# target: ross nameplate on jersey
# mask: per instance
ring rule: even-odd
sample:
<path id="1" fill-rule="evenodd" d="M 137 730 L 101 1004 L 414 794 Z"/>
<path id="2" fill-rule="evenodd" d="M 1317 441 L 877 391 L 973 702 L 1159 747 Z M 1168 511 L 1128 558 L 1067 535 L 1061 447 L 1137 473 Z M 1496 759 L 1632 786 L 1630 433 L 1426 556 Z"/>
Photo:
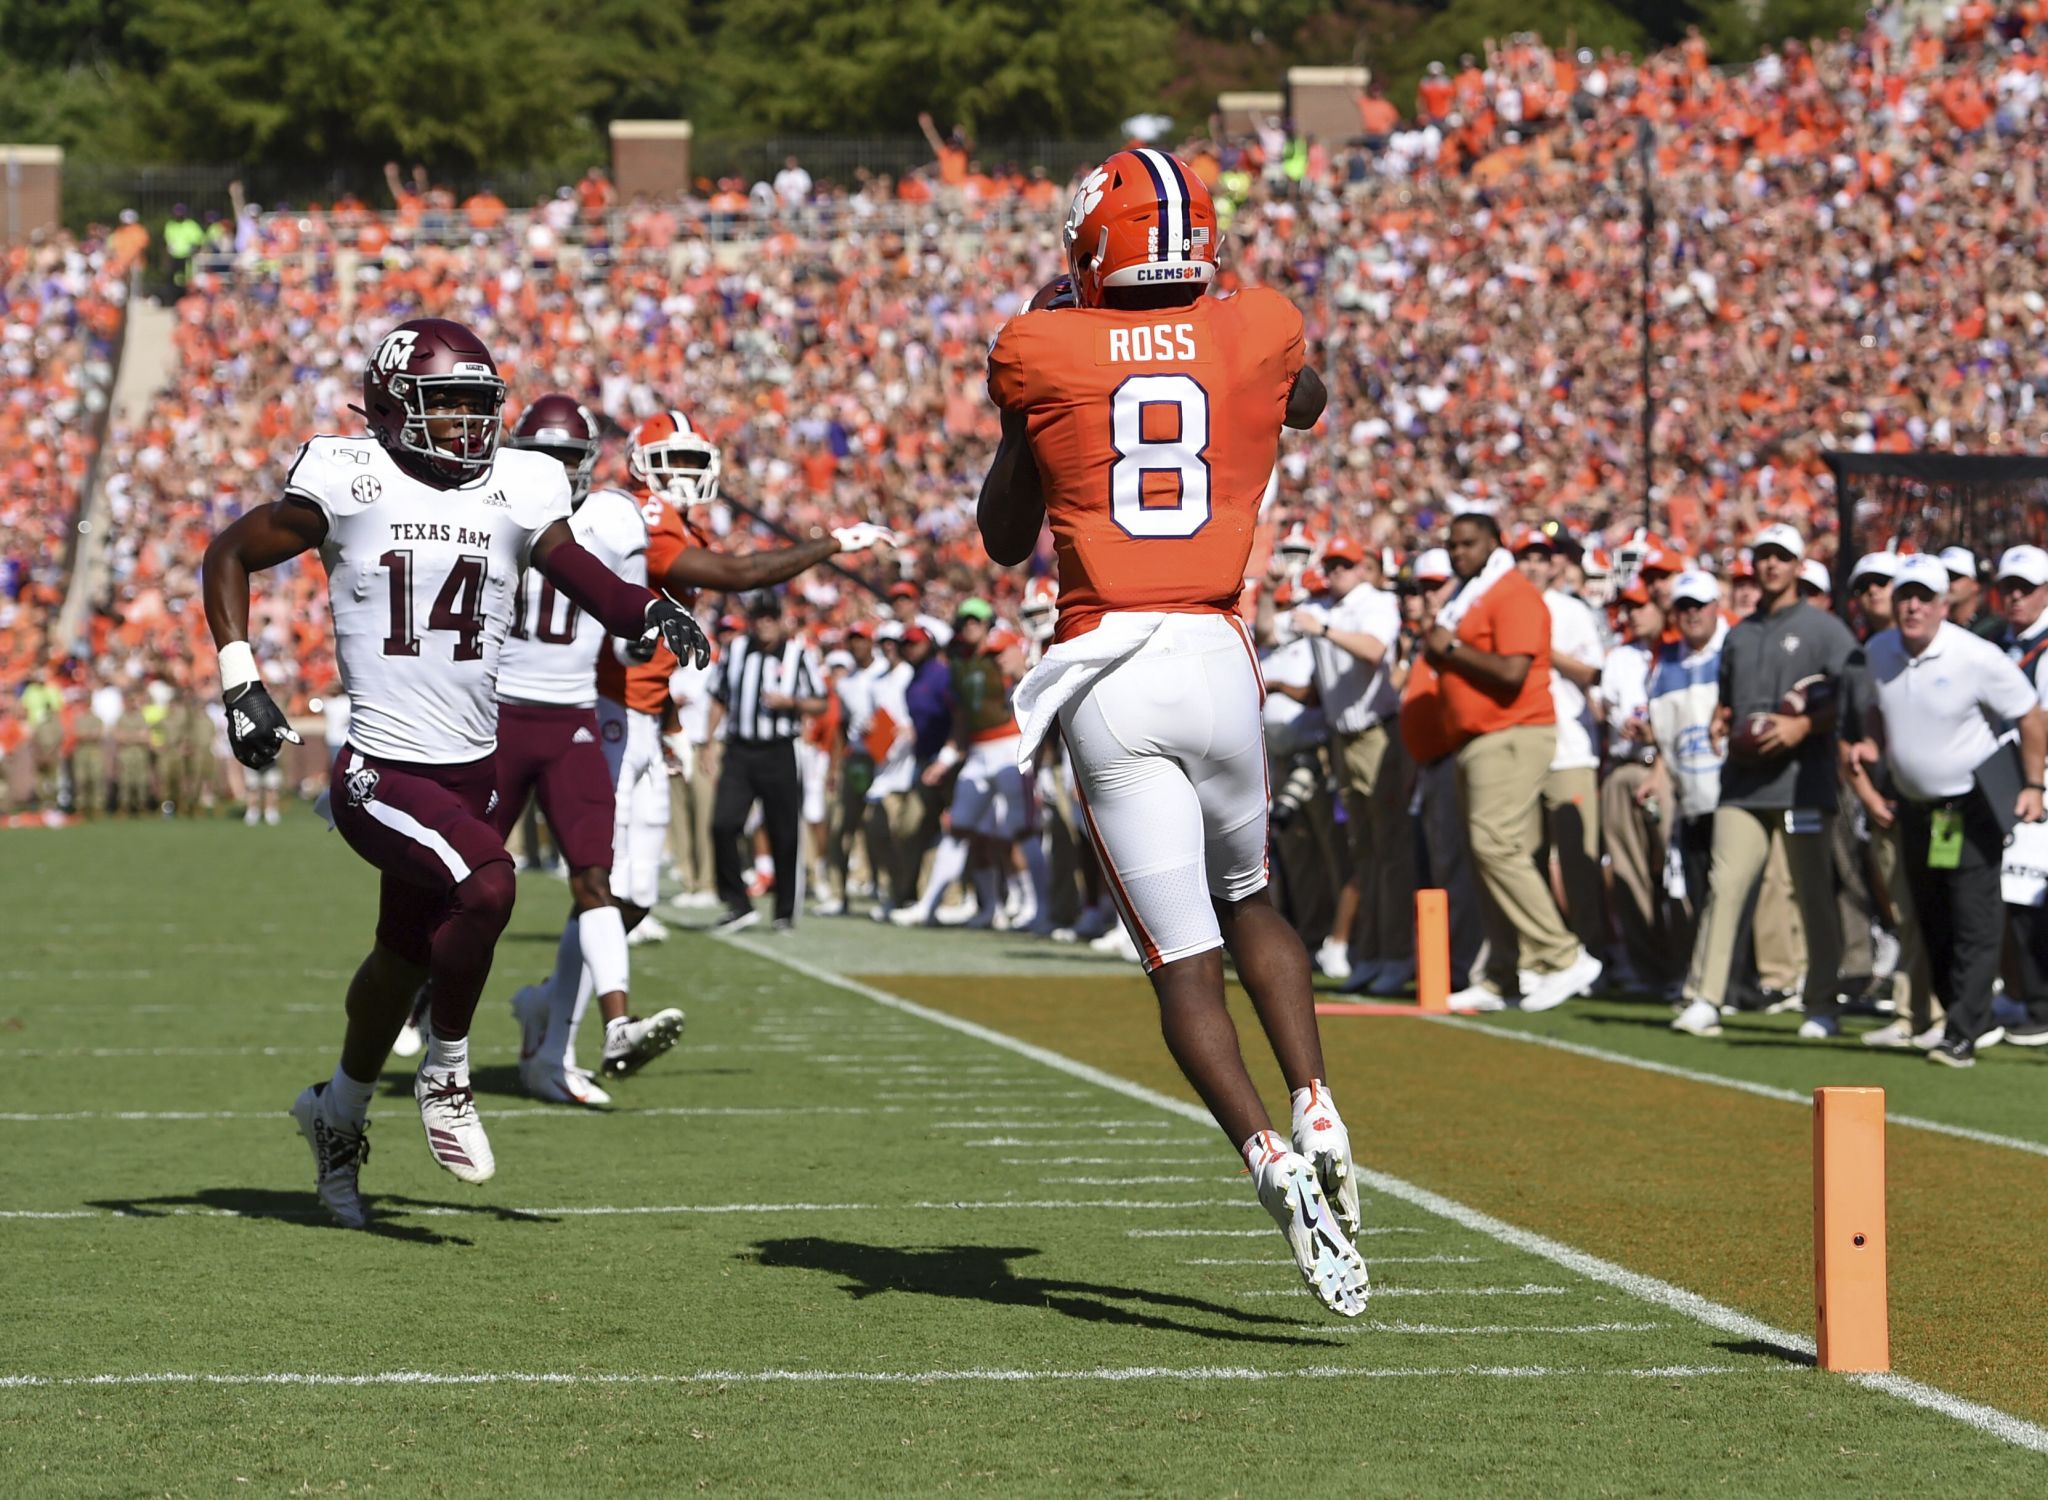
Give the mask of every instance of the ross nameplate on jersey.
<path id="1" fill-rule="evenodd" d="M 1177 321 L 1170 323 L 1140 324 L 1099 329 L 1096 334 L 1096 363 L 1126 365 L 1180 365 L 1212 362 L 1197 337 L 1198 329 L 1194 321 Z"/>

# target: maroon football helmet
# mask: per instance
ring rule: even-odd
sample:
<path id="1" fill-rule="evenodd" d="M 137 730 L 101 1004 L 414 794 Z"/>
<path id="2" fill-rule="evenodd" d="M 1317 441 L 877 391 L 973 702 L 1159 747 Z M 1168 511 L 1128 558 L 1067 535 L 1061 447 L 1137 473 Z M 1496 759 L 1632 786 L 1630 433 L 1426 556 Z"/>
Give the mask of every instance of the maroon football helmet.
<path id="1" fill-rule="evenodd" d="M 543 452 L 561 462 L 569 474 L 573 506 L 581 504 L 588 494 L 601 443 L 598 419 L 574 397 L 558 392 L 541 396 L 523 412 L 509 440 L 512 447 Z"/>
<path id="2" fill-rule="evenodd" d="M 420 318 L 404 322 L 385 335 L 371 355 L 363 374 L 364 406 L 359 410 L 375 435 L 402 468 L 442 485 L 467 483 L 490 469 L 502 432 L 502 407 L 506 388 L 489 351 L 475 333 L 460 323 L 438 318 Z M 437 445 L 428 427 L 430 411 L 436 424 L 457 423 L 454 438 Z M 482 397 L 478 411 L 448 411 L 450 396 Z"/>

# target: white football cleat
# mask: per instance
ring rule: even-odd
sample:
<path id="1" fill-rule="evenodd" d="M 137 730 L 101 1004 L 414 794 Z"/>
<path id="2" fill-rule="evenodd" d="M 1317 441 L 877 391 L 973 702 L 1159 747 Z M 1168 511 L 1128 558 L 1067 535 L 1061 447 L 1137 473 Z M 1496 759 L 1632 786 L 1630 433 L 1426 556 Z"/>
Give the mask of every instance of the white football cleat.
<path id="1" fill-rule="evenodd" d="M 417 1056 L 424 1049 L 428 1026 L 429 997 L 424 983 L 416 993 L 409 1017 L 401 1028 L 393 1045 L 393 1055 L 407 1059 Z"/>
<path id="2" fill-rule="evenodd" d="M 1319 1082 L 1310 1084 L 1311 1101 L 1296 1113 L 1292 1127 L 1293 1150 L 1310 1161 L 1345 1238 L 1355 1244 L 1362 1226 L 1362 1210 L 1348 1133 L 1325 1088 Z"/>
<path id="3" fill-rule="evenodd" d="M 607 1106 L 612 1102 L 609 1094 L 599 1086 L 590 1074 L 559 1061 L 534 1057 L 522 1059 L 519 1070 L 521 1086 L 528 1095 L 546 1101 L 596 1108 Z"/>
<path id="4" fill-rule="evenodd" d="M 650 912 L 628 934 L 628 946 L 637 946 L 666 942 L 670 935 L 669 929 Z"/>
<path id="5" fill-rule="evenodd" d="M 323 1096 L 329 1084 L 323 1081 L 303 1089 L 289 1111 L 313 1152 L 316 1165 L 316 1186 L 319 1199 L 338 1223 L 349 1228 L 365 1228 L 368 1212 L 359 1194 L 358 1177 L 361 1165 L 368 1160 L 367 1121 L 359 1130 L 332 1123 L 323 1106 Z"/>
<path id="6" fill-rule="evenodd" d="M 1338 1227 L 1313 1165 L 1307 1158 L 1287 1148 L 1277 1133 L 1265 1132 L 1266 1153 L 1254 1168 L 1254 1180 L 1260 1199 L 1282 1231 L 1305 1282 L 1324 1305 L 1342 1317 L 1357 1317 L 1364 1311 L 1369 1293 L 1369 1279 L 1363 1259 Z"/>
<path id="7" fill-rule="evenodd" d="M 414 1091 L 430 1151 L 436 1162 L 461 1180 L 480 1184 L 495 1175 L 494 1155 L 475 1108 L 474 1094 L 466 1071 L 434 1070 L 424 1064 L 416 1074 Z"/>
<path id="8" fill-rule="evenodd" d="M 674 1046 L 684 1029 L 685 1017 L 681 1009 L 667 1008 L 646 1019 L 627 1017 L 606 1024 L 600 1072 L 607 1078 L 624 1078 Z"/>
<path id="9" fill-rule="evenodd" d="M 511 1006 L 514 1017 L 521 1029 L 520 1059 L 522 1072 L 529 1061 L 537 1058 L 546 1035 L 550 997 L 547 981 L 522 987 L 512 997 Z"/>

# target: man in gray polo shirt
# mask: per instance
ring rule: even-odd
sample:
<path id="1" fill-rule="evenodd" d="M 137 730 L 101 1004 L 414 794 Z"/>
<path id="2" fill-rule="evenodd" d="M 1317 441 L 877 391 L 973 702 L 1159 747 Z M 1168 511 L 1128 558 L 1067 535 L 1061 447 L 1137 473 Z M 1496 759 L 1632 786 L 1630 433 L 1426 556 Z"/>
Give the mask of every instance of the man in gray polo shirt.
<path id="1" fill-rule="evenodd" d="M 1971 1067 L 1978 1043 L 1992 1028 L 1991 983 L 1999 962 L 2005 927 L 1999 887 L 2005 808 L 1992 808 L 1974 773 L 1997 752 L 1997 733 L 2008 722 L 2018 723 L 2022 784 L 2009 816 L 2030 824 L 2043 820 L 2043 758 L 2048 755 L 2048 721 L 2033 687 L 1997 646 L 1946 620 L 1949 577 L 1940 560 L 1919 554 L 1902 562 L 1894 582 L 1895 627 L 1871 639 L 1867 658 L 1876 711 L 1847 758 L 1858 776 L 1882 754 L 1899 794 L 1897 810 L 1905 869 L 1926 934 L 1935 988 L 1946 1009 L 1946 1034 L 1927 1056 L 1950 1067 Z"/>
<path id="2" fill-rule="evenodd" d="M 1686 1003 L 1724 1004 L 1743 908 L 1762 875 L 1774 839 L 1783 841 L 1806 936 L 1808 957 L 1800 1038 L 1817 1039 L 1840 1034 L 1836 980 L 1842 946 L 1833 885 L 1831 826 L 1837 806 L 1836 704 L 1853 698 L 1862 669 L 1862 648 L 1838 618 L 1802 603 L 1797 587 L 1805 542 L 1791 526 L 1773 524 L 1757 535 L 1752 554 L 1762 597 L 1755 612 L 1730 630 L 1723 646 L 1713 738 L 1729 748 L 1713 825 L 1709 890 L 1684 991 Z M 1825 677 L 1835 701 L 1800 715 L 1779 711 L 1782 698 L 1797 684 Z"/>

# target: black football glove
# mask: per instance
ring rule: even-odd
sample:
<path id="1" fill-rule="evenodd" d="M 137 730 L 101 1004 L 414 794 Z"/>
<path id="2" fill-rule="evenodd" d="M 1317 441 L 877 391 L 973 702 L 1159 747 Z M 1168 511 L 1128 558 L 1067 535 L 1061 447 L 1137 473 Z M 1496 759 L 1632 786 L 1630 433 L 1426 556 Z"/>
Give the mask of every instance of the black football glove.
<path id="1" fill-rule="evenodd" d="M 625 661 L 643 665 L 652 661 L 661 642 L 661 638 L 657 633 L 651 632 L 644 636 L 620 643 L 619 654 Z"/>
<path id="2" fill-rule="evenodd" d="M 659 598 L 650 603 L 644 618 L 650 630 L 656 631 L 681 662 L 693 662 L 698 669 L 706 668 L 711 660 L 712 650 L 710 641 L 692 614 L 673 602 Z"/>
<path id="3" fill-rule="evenodd" d="M 303 744 L 302 739 L 290 726 L 285 716 L 260 683 L 248 683 L 226 697 L 229 736 L 232 752 L 238 761 L 251 770 L 265 770 L 275 763 L 284 743 Z"/>

